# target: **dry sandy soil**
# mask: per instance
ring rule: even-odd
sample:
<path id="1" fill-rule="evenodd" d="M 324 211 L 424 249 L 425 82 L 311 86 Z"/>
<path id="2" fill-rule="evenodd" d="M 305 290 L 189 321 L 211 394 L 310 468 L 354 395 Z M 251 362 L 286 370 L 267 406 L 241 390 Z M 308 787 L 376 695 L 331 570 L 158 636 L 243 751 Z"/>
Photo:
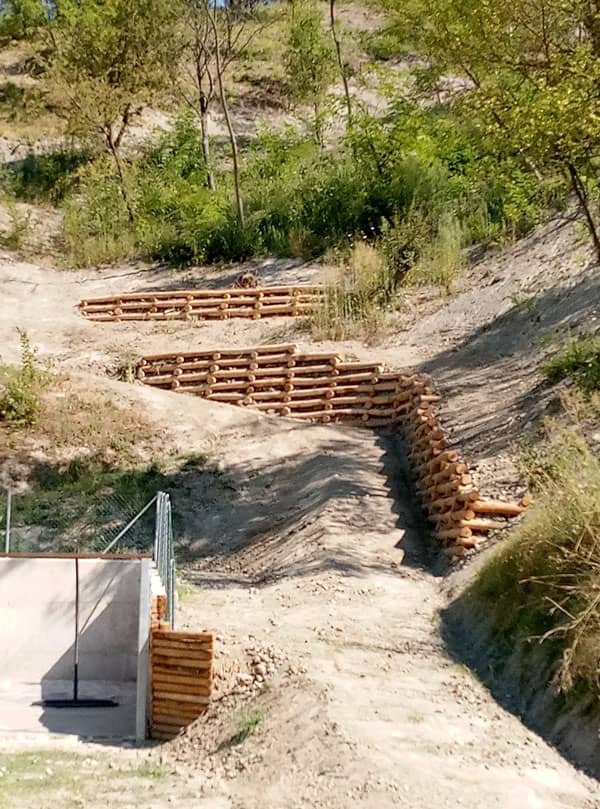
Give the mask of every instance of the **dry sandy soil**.
<path id="1" fill-rule="evenodd" d="M 186 588 L 179 607 L 178 626 L 211 627 L 219 633 L 222 682 L 213 714 L 181 740 L 151 751 L 152 761 L 166 761 L 167 773 L 155 792 L 127 791 L 110 788 L 111 806 L 167 807 L 169 795 L 180 806 L 278 809 L 282 807 L 432 807 L 571 809 L 600 807 L 600 788 L 496 702 L 470 672 L 451 658 L 440 636 L 440 610 L 448 603 L 448 578 L 434 577 L 401 448 L 393 437 L 355 430 L 296 423 L 111 380 L 106 373 L 142 352 L 292 340 L 307 346 L 309 337 L 300 324 L 282 320 L 188 324 L 97 324 L 84 321 L 75 309 L 78 299 L 115 291 L 230 283 L 241 268 L 218 272 L 199 269 L 176 274 L 140 265 L 74 273 L 52 271 L 0 255 L 0 362 L 18 361 L 17 325 L 25 328 L 47 366 L 109 392 L 119 406 L 138 409 L 161 430 L 165 446 L 208 454 L 212 475 L 188 483 L 185 507 L 196 511 L 195 530 L 184 538 Z M 431 373 L 445 396 L 445 418 L 467 459 L 476 466 L 487 494 L 520 491 L 512 445 L 550 402 L 537 374 L 541 337 L 582 323 L 592 327 L 600 312 L 598 275 L 570 223 L 551 223 L 509 251 L 486 258 L 466 273 L 451 299 L 426 291 L 408 294 L 389 335 L 376 348 L 349 341 L 337 348 L 360 358 L 384 358 L 393 368 L 419 367 Z M 320 266 L 268 260 L 257 265 L 266 283 L 318 279 Z M 7 808 L 28 806 L 26 795 L 9 791 Z M 84 797 L 87 807 L 106 805 L 100 793 Z M 123 762 L 143 753 L 122 751 L 108 754 Z M 246 673 L 266 660 L 263 680 Z M 235 745 L 236 733 L 253 725 L 245 742 Z M 11 740 L 11 751 L 32 742 Z M 74 743 L 55 740 L 55 751 Z"/>

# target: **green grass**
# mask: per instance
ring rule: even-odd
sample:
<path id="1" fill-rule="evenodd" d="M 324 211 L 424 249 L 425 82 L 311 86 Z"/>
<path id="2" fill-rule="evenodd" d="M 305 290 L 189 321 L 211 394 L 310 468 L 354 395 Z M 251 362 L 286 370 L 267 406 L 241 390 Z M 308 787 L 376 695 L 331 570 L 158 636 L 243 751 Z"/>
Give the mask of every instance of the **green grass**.
<path id="1" fill-rule="evenodd" d="M 589 394 L 600 389 L 600 335 L 582 335 L 572 339 L 543 365 L 543 372 L 549 382 L 554 383 L 570 378 L 584 393 Z"/>
<path id="2" fill-rule="evenodd" d="M 241 710 L 237 719 L 238 728 L 232 736 L 220 745 L 219 749 L 228 748 L 241 745 L 247 739 L 256 732 L 260 724 L 264 721 L 266 714 L 264 710 L 256 708 L 245 708 Z"/>
<path id="3" fill-rule="evenodd" d="M 596 700 L 600 699 L 598 672 L 600 664 L 600 461 L 591 452 L 582 435 L 575 430 L 552 427 L 545 447 L 528 457 L 530 479 L 536 492 L 536 502 L 528 511 L 524 520 L 486 563 L 465 596 L 465 607 L 489 618 L 495 643 L 501 658 L 507 658 L 516 653 L 535 656 L 536 662 L 550 672 L 556 693 L 565 696 L 584 693 L 593 694 Z"/>
<path id="4" fill-rule="evenodd" d="M 206 460 L 200 455 L 189 458 L 171 459 L 169 470 L 155 463 L 124 469 L 106 463 L 94 458 L 82 458 L 65 465 L 41 464 L 33 468 L 30 479 L 31 490 L 13 499 L 13 524 L 15 528 L 42 527 L 42 535 L 19 541 L 15 536 L 13 550 L 23 552 L 42 548 L 54 552 L 80 550 L 99 552 L 143 507 L 159 490 L 171 493 L 176 500 L 180 477 L 194 470 L 201 470 Z M 154 512 L 151 508 L 127 534 L 117 550 L 143 549 L 149 547 L 153 538 Z M 174 513 L 176 534 L 183 529 Z"/>
<path id="5" fill-rule="evenodd" d="M 104 756 L 81 755 L 71 752 L 61 752 L 40 750 L 11 753 L 0 753 L 0 809 L 32 807 L 43 809 L 59 806 L 63 809 L 74 809 L 81 806 L 96 807 L 111 805 L 111 798 L 116 794 L 130 790 L 133 798 L 140 786 L 140 779 L 161 779 L 167 774 L 162 768 L 150 762 L 139 765 L 117 765 Z"/>

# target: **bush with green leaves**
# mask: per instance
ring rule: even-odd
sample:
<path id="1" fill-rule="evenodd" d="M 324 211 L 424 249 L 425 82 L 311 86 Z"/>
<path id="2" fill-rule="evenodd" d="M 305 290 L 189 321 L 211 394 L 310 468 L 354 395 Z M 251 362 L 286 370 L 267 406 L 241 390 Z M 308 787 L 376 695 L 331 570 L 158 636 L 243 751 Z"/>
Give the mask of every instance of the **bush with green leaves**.
<path id="1" fill-rule="evenodd" d="M 31 154 L 7 168 L 2 177 L 2 186 L 7 193 L 19 200 L 32 203 L 41 203 L 58 204 L 71 192 L 76 189 L 77 173 L 80 166 L 89 160 L 89 156 L 84 153 L 64 151 L 39 155 Z"/>
<path id="2" fill-rule="evenodd" d="M 552 357 L 543 365 L 543 371 L 548 381 L 554 384 L 570 377 L 584 393 L 589 394 L 600 390 L 600 334 L 594 335 L 581 335 L 571 339 Z"/>
<path id="3" fill-rule="evenodd" d="M 20 40 L 29 37 L 35 30 L 43 25 L 47 20 L 45 3 L 40 0 L 4 0 L 0 6 L 0 38 Z"/>
<path id="4" fill-rule="evenodd" d="M 316 256 L 333 247 L 349 245 L 362 238 L 378 241 L 398 283 L 420 262 L 419 283 L 438 283 L 448 287 L 460 264 L 461 249 L 474 241 L 494 240 L 530 228 L 542 215 L 547 199 L 532 175 L 516 171 L 511 159 L 488 160 L 483 141 L 445 113 L 397 103 L 387 118 L 357 117 L 347 142 L 342 142 L 334 153 L 322 149 L 301 131 L 290 126 L 276 132 L 262 131 L 244 148 L 241 185 L 246 209 L 246 224 L 240 225 L 227 155 L 222 154 L 216 192 L 208 189 L 200 134 L 194 117 L 187 113 L 141 157 L 123 164 L 124 183 L 135 214 L 133 222 L 123 201 L 121 183 L 110 164 L 101 159 L 80 171 L 78 190 L 66 203 L 65 235 L 75 263 L 82 264 L 121 258 L 136 253 L 178 264 L 238 260 L 261 254 Z"/>
<path id="5" fill-rule="evenodd" d="M 40 397 L 44 382 L 44 375 L 38 368 L 35 353 L 31 346 L 27 333 L 19 328 L 19 334 L 21 346 L 21 366 L 17 369 L 5 367 L 0 375 L 0 421 L 12 424 L 29 425 L 33 424 L 39 412 L 41 401 Z"/>

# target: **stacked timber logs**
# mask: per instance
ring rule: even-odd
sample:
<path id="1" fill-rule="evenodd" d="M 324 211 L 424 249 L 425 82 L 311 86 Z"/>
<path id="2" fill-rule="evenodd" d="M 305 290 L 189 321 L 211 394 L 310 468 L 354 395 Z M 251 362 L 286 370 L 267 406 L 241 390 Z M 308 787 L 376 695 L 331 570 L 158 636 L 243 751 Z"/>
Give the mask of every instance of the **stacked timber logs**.
<path id="1" fill-rule="evenodd" d="M 295 345 L 275 345 L 244 349 L 223 349 L 148 356 L 142 358 L 137 368 L 137 378 L 148 385 L 183 393 L 192 393 L 214 401 L 251 407 L 269 413 L 303 419 L 376 427 L 386 426 L 397 418 L 408 396 L 402 376 L 386 373 L 382 363 L 346 362 L 339 354 L 312 354 L 299 352 Z"/>
<path id="2" fill-rule="evenodd" d="M 154 595 L 151 600 L 151 630 L 169 628 L 170 624 L 166 621 L 167 605 L 167 598 L 165 594 L 161 594 L 157 595 Z"/>
<path id="3" fill-rule="evenodd" d="M 408 441 L 410 457 L 425 511 L 451 560 L 458 560 L 484 540 L 488 532 L 506 527 L 508 523 L 494 519 L 517 516 L 526 506 L 484 499 L 479 493 L 467 466 L 450 445 L 435 409 L 440 397 L 435 394 L 428 379 L 421 374 L 407 375 L 390 371 L 381 363 L 346 362 L 339 354 L 312 354 L 299 352 L 295 345 L 274 345 L 243 349 L 220 349 L 146 356 L 138 363 L 137 376 L 144 384 L 173 391 L 198 395 L 213 401 L 251 407 L 269 413 L 305 420 L 365 427 L 403 427 Z"/>
<path id="4" fill-rule="evenodd" d="M 214 634 L 210 632 L 194 633 L 155 629 L 151 631 L 150 669 L 151 713 L 151 738 L 164 740 L 172 738 L 207 710 L 211 695 L 214 651 Z"/>
<path id="5" fill-rule="evenodd" d="M 246 318 L 258 319 L 271 316 L 297 316 L 309 314 L 323 302 L 324 287 L 302 285 L 255 288 L 201 289 L 131 293 L 92 299 L 82 300 L 79 305 L 81 313 L 90 320 L 101 321 L 179 320 Z"/>
<path id="6" fill-rule="evenodd" d="M 491 518 L 504 518 L 517 516 L 525 510 L 528 500 L 515 504 L 483 499 L 478 489 L 467 465 L 450 445 L 434 406 L 441 398 L 432 393 L 423 377 L 415 381 L 411 404 L 403 421 L 411 462 L 426 514 L 433 525 L 436 536 L 445 546 L 445 550 L 451 561 L 455 561 L 463 557 L 468 549 L 477 548 L 485 538 L 486 533 L 508 527 L 508 523 Z"/>

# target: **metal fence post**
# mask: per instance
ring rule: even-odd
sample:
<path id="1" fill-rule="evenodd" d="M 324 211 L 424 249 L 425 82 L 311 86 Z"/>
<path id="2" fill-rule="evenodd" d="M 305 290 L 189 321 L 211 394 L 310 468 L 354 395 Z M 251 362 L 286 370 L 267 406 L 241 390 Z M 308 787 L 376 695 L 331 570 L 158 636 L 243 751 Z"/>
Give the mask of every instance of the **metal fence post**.
<path id="1" fill-rule="evenodd" d="M 6 515 L 5 538 L 5 553 L 9 554 L 10 550 L 10 539 L 11 527 L 12 505 L 12 493 L 9 489 L 7 492 L 7 506 Z"/>

